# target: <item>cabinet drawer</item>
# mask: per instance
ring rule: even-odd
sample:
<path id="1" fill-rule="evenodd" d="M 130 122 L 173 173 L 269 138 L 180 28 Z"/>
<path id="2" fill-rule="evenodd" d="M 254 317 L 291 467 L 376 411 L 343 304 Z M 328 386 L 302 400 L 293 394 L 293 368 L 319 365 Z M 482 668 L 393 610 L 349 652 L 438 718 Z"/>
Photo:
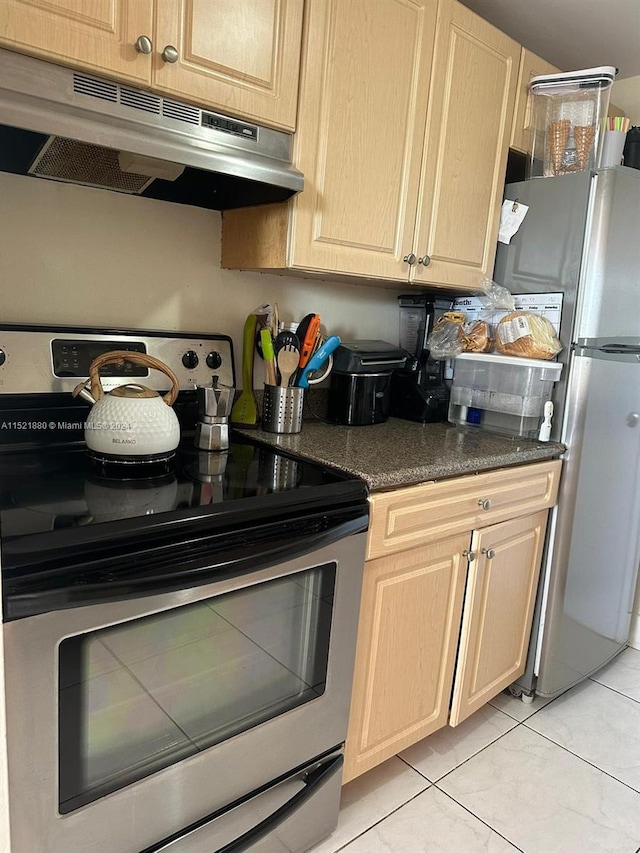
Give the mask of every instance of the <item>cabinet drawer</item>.
<path id="1" fill-rule="evenodd" d="M 462 532 L 524 515 L 553 506 L 556 501 L 561 464 L 558 459 L 524 466 L 519 466 L 443 481 L 433 482 L 372 495 L 370 499 L 371 514 L 367 553 L 367 560 L 410 548 Z"/>

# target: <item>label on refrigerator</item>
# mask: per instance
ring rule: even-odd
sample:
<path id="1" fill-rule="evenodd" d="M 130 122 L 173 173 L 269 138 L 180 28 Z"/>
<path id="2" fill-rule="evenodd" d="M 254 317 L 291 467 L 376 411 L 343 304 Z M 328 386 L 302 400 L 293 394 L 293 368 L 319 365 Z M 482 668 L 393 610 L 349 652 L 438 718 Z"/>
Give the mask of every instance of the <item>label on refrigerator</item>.
<path id="1" fill-rule="evenodd" d="M 498 241 L 509 245 L 511 239 L 518 231 L 525 217 L 529 207 L 521 203 L 517 200 L 505 200 L 502 204 L 499 228 Z"/>
<path id="2" fill-rule="evenodd" d="M 556 293 L 532 294 L 513 294 L 515 311 L 526 311 L 542 315 L 551 323 L 556 333 L 559 334 L 563 298 L 563 293 Z M 481 297 L 461 297 L 453 302 L 453 310 L 465 312 L 466 316 L 466 322 L 470 323 L 478 319 L 483 319 L 495 325 L 499 322 L 501 318 L 510 312 L 504 309 L 488 309 L 483 303 Z"/>

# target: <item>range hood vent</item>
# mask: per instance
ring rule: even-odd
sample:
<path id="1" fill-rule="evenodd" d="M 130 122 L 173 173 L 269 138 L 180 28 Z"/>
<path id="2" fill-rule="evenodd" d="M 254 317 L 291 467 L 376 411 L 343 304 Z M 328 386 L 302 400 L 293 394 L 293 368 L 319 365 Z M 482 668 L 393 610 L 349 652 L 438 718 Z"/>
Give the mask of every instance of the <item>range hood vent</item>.
<path id="1" fill-rule="evenodd" d="M 303 188 L 303 175 L 290 164 L 290 135 L 108 80 L 0 49 L 0 170 L 117 191 L 220 210 L 285 200 Z"/>
<path id="2" fill-rule="evenodd" d="M 60 181 L 139 195 L 153 182 L 153 177 L 122 171 L 119 164 L 118 151 L 56 136 L 49 138 L 29 169 L 29 174 Z"/>

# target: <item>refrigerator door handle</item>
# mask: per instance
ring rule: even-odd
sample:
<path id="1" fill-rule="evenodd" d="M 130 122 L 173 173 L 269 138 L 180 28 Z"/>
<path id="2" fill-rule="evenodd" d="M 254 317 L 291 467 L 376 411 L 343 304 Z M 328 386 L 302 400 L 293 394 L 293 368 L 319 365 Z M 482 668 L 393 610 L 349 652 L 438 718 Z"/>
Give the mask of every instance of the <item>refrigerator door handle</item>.
<path id="1" fill-rule="evenodd" d="M 584 357 L 630 361 L 640 361 L 640 340 L 636 338 L 604 339 L 591 338 L 577 339 L 574 349 L 575 355 Z"/>
<path id="2" fill-rule="evenodd" d="M 621 344 L 607 344 L 602 346 L 600 350 L 607 353 L 615 353 L 624 354 L 629 353 L 633 354 L 640 353 L 640 346 L 630 345 L 619 343 Z"/>

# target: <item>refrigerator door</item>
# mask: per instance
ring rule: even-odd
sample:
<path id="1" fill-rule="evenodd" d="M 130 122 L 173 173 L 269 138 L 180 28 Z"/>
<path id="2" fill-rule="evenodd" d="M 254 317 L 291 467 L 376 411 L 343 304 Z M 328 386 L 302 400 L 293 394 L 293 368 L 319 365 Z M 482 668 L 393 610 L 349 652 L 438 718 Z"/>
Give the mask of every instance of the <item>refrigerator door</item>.
<path id="1" fill-rule="evenodd" d="M 505 198 L 528 206 L 528 210 L 520 228 L 509 244 L 498 243 L 494 275 L 495 280 L 515 294 L 563 293 L 563 298 L 560 331 L 560 338 L 563 348 L 557 359 L 565 365 L 560 381 L 554 385 L 553 400 L 556 414 L 551 438 L 558 441 L 560 435 L 575 312 L 587 220 L 588 205 L 593 179 L 589 173 L 583 172 L 551 178 L 540 178 L 508 185 L 505 189 Z"/>
<path id="2" fill-rule="evenodd" d="M 576 348 L 572 360 L 563 441 L 568 445 L 558 505 L 554 516 L 555 537 L 547 558 L 547 586 L 542 608 L 543 618 L 536 658 L 537 692 L 548 697 L 557 694 L 596 671 L 622 649 L 627 642 L 640 554 L 640 341 L 639 337 L 603 341 L 591 340 Z"/>
<path id="3" fill-rule="evenodd" d="M 640 268 L 640 170 L 622 167 L 599 170 L 592 184 L 590 213 L 587 225 L 576 318 L 572 340 L 587 338 L 596 339 L 638 335 L 640 318 L 640 288 L 638 284 L 638 272 Z"/>

